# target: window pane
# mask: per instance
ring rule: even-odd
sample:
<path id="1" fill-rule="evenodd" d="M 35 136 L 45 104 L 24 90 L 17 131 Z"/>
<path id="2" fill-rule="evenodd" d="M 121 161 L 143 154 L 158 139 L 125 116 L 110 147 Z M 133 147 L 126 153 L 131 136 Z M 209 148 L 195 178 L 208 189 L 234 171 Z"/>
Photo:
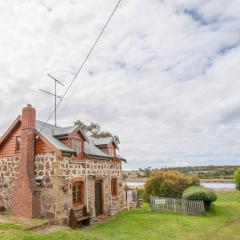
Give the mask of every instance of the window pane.
<path id="1" fill-rule="evenodd" d="M 111 186 L 112 190 L 111 188 L 112 192 L 112 196 L 117 196 L 117 179 L 116 178 L 112 178 L 111 182 Z"/>
<path id="2" fill-rule="evenodd" d="M 80 154 L 80 140 L 76 139 L 72 139 L 72 149 L 78 154 Z"/>
<path id="3" fill-rule="evenodd" d="M 83 192 L 84 183 L 82 182 L 77 182 L 79 183 L 75 183 L 72 188 L 72 191 L 73 203 L 80 203 L 80 204 L 84 203 L 84 199 Z"/>
<path id="4" fill-rule="evenodd" d="M 21 138 L 22 137 L 18 136 L 16 138 L 16 151 L 20 151 L 21 142 Z"/>

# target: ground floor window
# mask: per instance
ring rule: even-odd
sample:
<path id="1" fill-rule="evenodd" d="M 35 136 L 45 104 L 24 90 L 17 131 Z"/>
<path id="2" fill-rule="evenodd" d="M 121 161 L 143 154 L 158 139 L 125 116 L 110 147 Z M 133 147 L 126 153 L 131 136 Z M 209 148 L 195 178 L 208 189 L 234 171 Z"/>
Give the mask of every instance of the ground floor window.
<path id="1" fill-rule="evenodd" d="M 117 190 L 118 192 L 117 183 L 117 178 L 112 178 L 111 181 L 111 188 L 112 196 L 117 196 L 118 195 Z"/>
<path id="2" fill-rule="evenodd" d="M 73 205 L 79 205 L 84 204 L 84 182 L 82 181 L 78 181 L 80 182 L 74 182 L 72 186 L 72 195 Z"/>

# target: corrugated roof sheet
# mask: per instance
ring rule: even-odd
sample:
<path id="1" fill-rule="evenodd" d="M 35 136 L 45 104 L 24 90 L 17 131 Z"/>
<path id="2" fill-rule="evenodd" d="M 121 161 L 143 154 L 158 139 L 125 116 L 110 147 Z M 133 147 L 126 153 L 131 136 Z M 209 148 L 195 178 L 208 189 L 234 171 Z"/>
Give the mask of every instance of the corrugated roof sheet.
<path id="1" fill-rule="evenodd" d="M 68 134 L 75 130 L 78 126 L 64 127 L 66 128 L 57 127 L 51 124 L 45 123 L 41 121 L 36 121 L 36 130 L 42 134 L 50 143 L 54 145 L 54 147 L 60 151 L 68 153 L 74 153 L 75 151 L 64 144 L 59 140 L 54 136 L 59 136 L 63 135 Z M 111 159 L 111 157 L 105 153 L 95 146 L 93 141 L 91 137 L 86 136 L 88 139 L 88 141 L 85 141 L 84 148 L 84 152 L 89 155 L 98 157 Z"/>
<path id="2" fill-rule="evenodd" d="M 42 134 L 54 147 L 60 151 L 69 153 L 73 153 L 76 152 L 72 149 L 68 147 L 56 138 L 54 137 L 54 133 L 59 131 L 60 129 L 60 127 L 57 127 L 53 125 L 46 123 L 37 120 L 36 123 L 36 130 Z"/>
<path id="3" fill-rule="evenodd" d="M 54 132 L 54 136 L 59 136 L 68 134 L 72 132 L 79 127 L 77 126 L 71 126 L 67 127 L 63 127 L 63 128 L 58 127 Z"/>
<path id="4" fill-rule="evenodd" d="M 116 157 L 125 162 L 127 162 L 127 160 L 118 154 L 116 154 Z"/>
<path id="5" fill-rule="evenodd" d="M 92 137 L 91 138 L 93 142 L 96 146 L 101 145 L 106 145 L 112 142 L 113 141 L 113 137 L 100 138 L 96 138 Z"/>
<path id="6" fill-rule="evenodd" d="M 105 153 L 95 146 L 93 141 L 92 141 L 91 137 L 88 137 L 89 140 L 88 143 L 86 141 L 84 145 L 85 149 L 85 153 L 90 154 L 88 155 L 98 156 L 106 158 L 112 158 L 107 154 Z"/>

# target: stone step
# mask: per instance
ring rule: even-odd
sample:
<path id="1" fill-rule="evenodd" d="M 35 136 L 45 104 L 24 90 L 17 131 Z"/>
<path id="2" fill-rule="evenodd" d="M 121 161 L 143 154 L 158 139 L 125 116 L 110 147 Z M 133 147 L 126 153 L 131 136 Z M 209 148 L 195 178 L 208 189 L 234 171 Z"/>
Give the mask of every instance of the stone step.
<path id="1" fill-rule="evenodd" d="M 32 231 L 45 229 L 49 227 L 54 225 L 58 225 L 59 221 L 58 223 L 58 220 L 52 220 L 39 224 L 33 225 L 29 227 L 25 228 L 25 230 L 29 230 Z"/>

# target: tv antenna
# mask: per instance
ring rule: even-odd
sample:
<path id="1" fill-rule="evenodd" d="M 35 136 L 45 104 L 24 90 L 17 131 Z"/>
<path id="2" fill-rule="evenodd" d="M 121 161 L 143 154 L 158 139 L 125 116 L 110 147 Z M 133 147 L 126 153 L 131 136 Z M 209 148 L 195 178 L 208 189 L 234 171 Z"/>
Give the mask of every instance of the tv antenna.
<path id="1" fill-rule="evenodd" d="M 55 126 L 57 126 L 57 98 L 61 100 L 62 100 L 62 97 L 58 95 L 57 94 L 57 84 L 64 86 L 65 85 L 50 74 L 47 74 L 47 76 L 49 76 L 53 81 L 54 79 L 54 93 L 44 90 L 40 89 L 38 90 L 40 91 L 55 97 L 55 106 L 54 110 L 55 120 Z"/>

